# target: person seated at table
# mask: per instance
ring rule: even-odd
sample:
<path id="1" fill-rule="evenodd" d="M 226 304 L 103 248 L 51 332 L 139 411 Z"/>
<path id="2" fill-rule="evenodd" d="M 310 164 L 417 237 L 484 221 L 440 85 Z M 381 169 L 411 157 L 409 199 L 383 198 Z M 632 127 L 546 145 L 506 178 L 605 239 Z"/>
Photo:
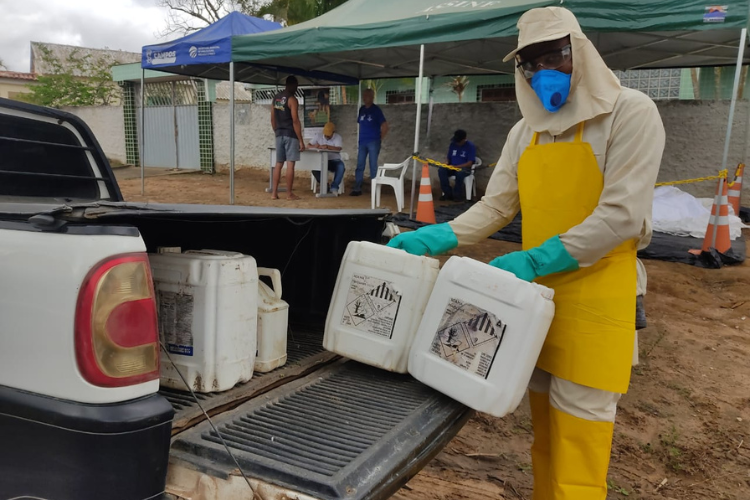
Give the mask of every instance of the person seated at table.
<path id="1" fill-rule="evenodd" d="M 464 179 L 471 174 L 471 168 L 475 162 L 476 158 L 476 150 L 475 146 L 472 142 L 467 140 L 467 135 L 466 131 L 460 129 L 455 131 L 450 146 L 447 157 L 447 164 L 462 169 L 459 171 L 440 167 L 438 172 L 442 191 L 441 201 L 448 200 L 452 200 L 461 201 L 465 199 L 464 188 Z M 450 184 L 450 177 L 455 177 L 455 183 L 452 188 Z"/>
<path id="2" fill-rule="evenodd" d="M 341 158 L 340 152 L 342 149 L 343 141 L 341 135 L 335 132 L 336 129 L 334 123 L 328 122 L 324 127 L 322 133 L 319 132 L 315 138 L 308 144 L 312 148 L 331 151 L 328 154 L 328 170 L 334 173 L 334 178 L 330 188 L 330 193 L 334 195 L 338 195 L 339 187 L 345 173 L 345 165 Z M 312 173 L 320 184 L 321 182 L 320 171 L 313 171 Z"/>

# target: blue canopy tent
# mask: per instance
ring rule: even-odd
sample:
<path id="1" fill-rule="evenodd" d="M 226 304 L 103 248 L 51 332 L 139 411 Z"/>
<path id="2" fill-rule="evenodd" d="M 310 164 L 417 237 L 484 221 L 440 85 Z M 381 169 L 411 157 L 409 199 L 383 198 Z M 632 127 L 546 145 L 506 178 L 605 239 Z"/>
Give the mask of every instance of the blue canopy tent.
<path id="1" fill-rule="evenodd" d="M 230 141 L 230 203 L 234 204 L 234 82 L 266 84 L 279 85 L 288 74 L 296 74 L 302 84 L 320 84 L 324 83 L 349 84 L 356 84 L 358 79 L 321 71 L 258 63 L 236 62 L 232 60 L 232 45 L 235 37 L 282 29 L 282 24 L 253 17 L 237 12 L 233 12 L 209 26 L 189 35 L 166 43 L 142 47 L 141 78 L 141 145 L 144 145 L 145 113 L 145 105 L 144 79 L 146 69 L 194 77 L 203 79 L 226 80 L 230 81 Z M 141 147 L 141 167 L 142 195 L 145 190 L 145 177 L 143 147 Z"/>
<path id="2" fill-rule="evenodd" d="M 245 15 L 239 12 L 232 12 L 218 21 L 200 30 L 178 39 L 161 44 L 142 47 L 142 68 L 192 76 L 221 80 L 226 79 L 224 66 L 231 61 L 232 36 L 252 34 L 280 29 L 282 26 L 278 23 Z"/>

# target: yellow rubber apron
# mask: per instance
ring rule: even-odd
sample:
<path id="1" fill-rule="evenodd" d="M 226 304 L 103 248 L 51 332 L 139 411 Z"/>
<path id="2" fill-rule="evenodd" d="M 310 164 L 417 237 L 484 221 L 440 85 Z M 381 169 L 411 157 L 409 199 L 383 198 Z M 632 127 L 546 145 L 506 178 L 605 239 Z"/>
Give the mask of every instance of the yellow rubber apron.
<path id="1" fill-rule="evenodd" d="M 629 383 L 635 331 L 634 318 L 636 295 L 636 243 L 630 240 L 617 247 L 594 265 L 572 272 L 556 274 L 537 279 L 537 282 L 555 290 L 555 316 L 537 364 L 539 368 L 561 378 L 586 386 L 618 393 L 626 393 Z M 523 220 L 522 229 L 523 249 L 533 248 L 583 222 L 597 207 L 603 188 L 603 177 L 590 144 L 582 141 L 584 126 L 580 123 L 573 142 L 539 145 L 537 132 L 519 160 L 518 177 L 520 203 Z"/>

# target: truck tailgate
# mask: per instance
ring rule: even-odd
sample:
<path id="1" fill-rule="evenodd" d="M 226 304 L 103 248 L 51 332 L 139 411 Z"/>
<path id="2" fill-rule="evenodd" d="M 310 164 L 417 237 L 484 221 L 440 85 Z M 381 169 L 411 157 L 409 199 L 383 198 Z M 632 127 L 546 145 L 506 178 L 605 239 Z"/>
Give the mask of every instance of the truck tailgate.
<path id="1" fill-rule="evenodd" d="M 428 388 L 407 375 L 392 374 L 351 361 L 341 360 L 301 379 L 283 386 L 214 418 L 215 424 L 245 473 L 252 478 L 321 500 L 352 499 L 386 499 L 394 493 L 433 458 L 461 428 L 472 413 L 466 407 Z M 225 479 L 238 474 L 236 466 L 207 421 L 174 437 L 171 454 L 171 466 L 187 467 L 218 479 Z"/>

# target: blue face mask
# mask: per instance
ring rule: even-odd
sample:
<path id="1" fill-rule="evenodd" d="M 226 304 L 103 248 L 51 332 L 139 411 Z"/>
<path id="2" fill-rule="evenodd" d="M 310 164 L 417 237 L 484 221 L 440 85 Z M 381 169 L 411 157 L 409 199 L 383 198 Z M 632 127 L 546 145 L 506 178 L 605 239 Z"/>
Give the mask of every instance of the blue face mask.
<path id="1" fill-rule="evenodd" d="M 571 86 L 571 75 L 555 70 L 548 70 L 544 69 L 535 73 L 531 81 L 531 86 L 541 101 L 546 110 L 553 113 L 558 111 L 565 103 L 568 97 Z"/>

